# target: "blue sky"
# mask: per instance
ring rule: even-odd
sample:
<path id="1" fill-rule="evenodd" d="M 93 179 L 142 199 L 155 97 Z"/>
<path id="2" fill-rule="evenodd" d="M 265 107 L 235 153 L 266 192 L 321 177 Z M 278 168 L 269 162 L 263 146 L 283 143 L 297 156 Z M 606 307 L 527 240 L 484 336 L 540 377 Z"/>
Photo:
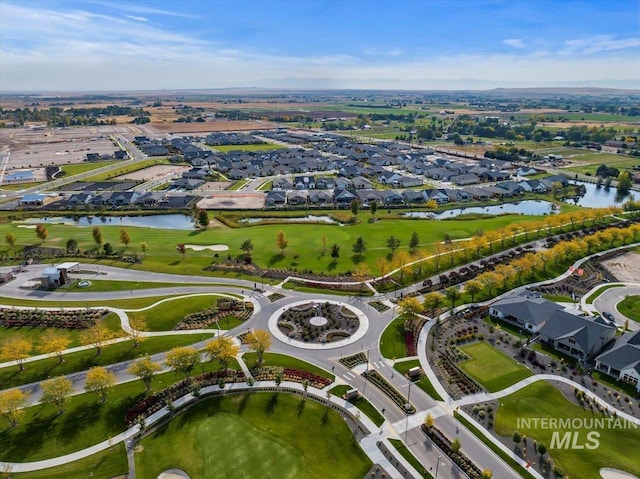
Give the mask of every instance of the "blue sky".
<path id="1" fill-rule="evenodd" d="M 107 0 L 0 0 L 0 91 L 175 89 L 241 87 L 296 88 L 484 89 L 502 86 L 587 85 L 640 88 L 640 1 L 503 0 L 183 0 L 179 1 Z"/>

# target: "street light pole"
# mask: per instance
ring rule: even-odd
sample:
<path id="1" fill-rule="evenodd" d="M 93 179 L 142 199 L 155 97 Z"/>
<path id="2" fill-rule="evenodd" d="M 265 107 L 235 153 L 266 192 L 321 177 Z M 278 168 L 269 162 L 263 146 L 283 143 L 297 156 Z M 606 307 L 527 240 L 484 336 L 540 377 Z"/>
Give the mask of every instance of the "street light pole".
<path id="1" fill-rule="evenodd" d="M 437 479 L 438 475 L 438 470 L 441 457 L 442 456 L 438 456 L 436 465 L 435 478 L 433 479 Z"/>
<path id="2" fill-rule="evenodd" d="M 408 394 L 407 403 L 405 407 L 405 413 L 406 417 L 405 422 L 405 444 L 407 440 L 408 430 L 408 419 L 409 415 L 408 412 L 408 408 L 411 407 L 410 402 L 410 394 L 412 382 L 410 380 L 408 387 Z"/>

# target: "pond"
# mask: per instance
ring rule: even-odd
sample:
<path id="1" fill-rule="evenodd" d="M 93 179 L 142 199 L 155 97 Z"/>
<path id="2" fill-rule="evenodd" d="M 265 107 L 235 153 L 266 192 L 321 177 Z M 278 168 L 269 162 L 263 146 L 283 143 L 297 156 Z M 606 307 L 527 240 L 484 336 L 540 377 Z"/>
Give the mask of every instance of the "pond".
<path id="1" fill-rule="evenodd" d="M 571 184 L 582 185 L 586 188 L 586 193 L 582 197 L 576 198 L 568 198 L 564 200 L 566 203 L 573 204 L 584 207 L 597 208 L 604 208 L 614 206 L 621 206 L 627 201 L 631 199 L 640 200 L 640 192 L 634 191 L 625 196 L 619 196 L 615 187 L 611 187 L 607 188 L 603 186 L 598 187 L 596 184 L 579 181 L 570 181 Z"/>
<path id="2" fill-rule="evenodd" d="M 182 214 L 163 214 L 159 215 L 133 216 L 56 216 L 37 218 L 30 218 L 18 223 L 27 224 L 36 224 L 40 223 L 55 224 L 63 224 L 75 226 L 93 226 L 142 227 L 162 229 L 191 230 L 195 230 L 195 223 L 192 217 Z"/>
<path id="3" fill-rule="evenodd" d="M 507 203 L 498 205 L 474 207 L 452 209 L 437 213 L 425 211 L 411 212 L 406 213 L 402 216 L 413 218 L 447 219 L 467 214 L 485 214 L 489 215 L 510 214 L 537 215 L 553 214 L 556 210 L 553 203 L 547 201 L 537 200 L 526 200 L 515 203 Z"/>
<path id="4" fill-rule="evenodd" d="M 343 224 L 335 220 L 329 216 L 309 215 L 302 217 L 260 217 L 244 218 L 238 221 L 244 224 L 254 224 L 264 222 L 270 222 L 275 221 L 285 223 L 313 223 L 334 224 L 342 226 Z"/>

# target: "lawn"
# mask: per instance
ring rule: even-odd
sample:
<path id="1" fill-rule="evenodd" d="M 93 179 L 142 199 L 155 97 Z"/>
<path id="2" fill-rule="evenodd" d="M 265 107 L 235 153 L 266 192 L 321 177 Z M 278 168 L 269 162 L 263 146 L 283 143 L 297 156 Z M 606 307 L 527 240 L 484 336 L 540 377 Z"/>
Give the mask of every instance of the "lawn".
<path id="1" fill-rule="evenodd" d="M 628 296 L 617 305 L 617 308 L 620 313 L 632 320 L 640 322 L 640 295 L 635 295 L 633 296 Z"/>
<path id="2" fill-rule="evenodd" d="M 4 297 L 0 297 L 0 304 L 7 306 L 53 307 L 109 307 L 122 308 L 126 310 L 144 308 L 152 305 L 163 299 L 172 298 L 176 295 L 165 295 L 163 296 L 110 300 L 88 301 L 68 301 L 64 300 L 52 301 L 40 300 L 20 299 Z"/>
<path id="3" fill-rule="evenodd" d="M 84 178 L 82 181 L 86 182 L 93 181 L 104 181 L 122 175 L 147 168 L 159 164 L 169 164 L 168 160 L 165 158 L 149 158 L 149 159 L 127 164 L 118 168 Z"/>
<path id="4" fill-rule="evenodd" d="M 142 451 L 136 454 L 136 474 L 142 479 L 154 479 L 163 471 L 170 468 L 181 468 L 193 479 L 236 478 L 258 477 L 285 479 L 313 479 L 329 475 L 333 478 L 361 479 L 372 465 L 355 440 L 340 414 L 317 403 L 292 395 L 272 393 L 254 393 L 211 398 L 203 401 L 183 413 L 167 425 L 141 441 Z"/>
<path id="5" fill-rule="evenodd" d="M 174 336 L 163 336 L 148 338 L 141 342 L 138 347 L 133 347 L 133 340 L 128 340 L 102 347 L 102 353 L 97 357 L 94 349 L 77 352 L 63 355 L 64 361 L 60 363 L 57 357 L 44 359 L 24 364 L 24 370 L 20 372 L 17 366 L 13 365 L 0 369 L 0 383 L 4 388 L 8 388 L 46 379 L 50 377 L 64 375 L 86 370 L 94 366 L 103 366 L 133 359 L 146 354 L 150 355 L 169 350 L 174 347 L 190 345 L 212 335 L 178 335 Z"/>
<path id="6" fill-rule="evenodd" d="M 497 411 L 494 428 L 497 434 L 511 438 L 520 418 L 519 433 L 544 444 L 550 447 L 553 431 L 559 431 L 561 438 L 566 431 L 579 432 L 579 444 L 585 444 L 587 432 L 599 432 L 599 447 L 587 452 L 570 447 L 553 449 L 549 451 L 554 461 L 563 471 L 571 476 L 586 479 L 600 479 L 599 470 L 603 467 L 610 467 L 620 469 L 636 475 L 640 474 L 640 462 L 635 454 L 628 452 L 640 450 L 640 431 L 636 428 L 615 427 L 599 429 L 595 428 L 563 430 L 558 429 L 535 427 L 535 423 L 531 423 L 531 427 L 526 427 L 522 420 L 528 418 L 571 418 L 572 422 L 584 420 L 587 424 L 593 418 L 601 417 L 600 415 L 569 402 L 558 389 L 545 382 L 538 382 L 500 400 L 501 404 Z"/>
<path id="7" fill-rule="evenodd" d="M 461 369 L 485 387 L 488 391 L 493 392 L 499 391 L 523 379 L 532 375 L 531 371 L 505 354 L 483 341 L 459 347 L 461 350 L 471 358 L 458 364 Z"/>
<path id="8" fill-rule="evenodd" d="M 294 357 L 282 354 L 265 352 L 263 355 L 263 362 L 260 366 L 278 366 L 296 369 L 306 371 L 335 381 L 335 376 L 321 368 Z M 242 358 L 249 369 L 253 369 L 256 365 L 257 361 L 257 353 L 251 352 L 243 354 Z"/>
<path id="9" fill-rule="evenodd" d="M 69 397 L 64 405 L 64 414 L 58 414 L 56 407 L 50 404 L 34 405 L 25 410 L 26 414 L 15 428 L 8 428 L 8 421 L 0 417 L 0 460 L 14 462 L 28 462 L 50 458 L 71 453 L 101 442 L 120 433 L 125 430 L 124 416 L 127 410 L 145 397 L 143 383 L 137 380 L 117 385 L 108 393 L 107 400 L 104 404 L 100 404 L 97 395 L 86 393 Z M 183 375 L 167 372 L 156 376 L 152 383 L 152 390 L 157 391 L 182 379 Z M 195 371 L 194 375 L 206 371 L 220 370 L 220 366 L 214 363 L 205 363 Z M 237 363 L 230 366 L 237 367 Z"/>
<path id="10" fill-rule="evenodd" d="M 18 328 L 10 327 L 0 327 L 0 344 L 17 336 L 23 337 L 27 339 L 32 343 L 33 347 L 30 353 L 32 355 L 41 354 L 38 347 L 46 331 L 55 330 L 67 335 L 70 340 L 69 348 L 88 344 L 82 340 L 81 330 L 52 328 L 33 327 L 22 327 Z M 101 321 L 118 337 L 126 336 L 120 325 L 120 318 L 114 313 L 110 313 Z"/>
<path id="11" fill-rule="evenodd" d="M 443 400 L 442 398 L 435 389 L 427 376 L 425 376 L 420 379 L 414 383 L 421 389 L 434 399 L 441 401 Z M 410 368 L 421 366 L 419 360 L 410 360 L 408 361 L 397 362 L 394 366 L 395 369 L 402 374 L 406 374 Z"/>
<path id="12" fill-rule="evenodd" d="M 75 282 L 66 289 L 65 291 L 77 293 L 86 292 L 101 292 L 124 291 L 158 288 L 175 288 L 177 283 L 170 283 L 143 281 L 130 281 L 108 280 L 95 280 L 87 278 L 91 282 L 91 286 L 83 287 L 78 286 L 78 282 Z M 208 286 L 208 284 L 200 283 L 181 283 L 180 286 Z"/>
<path id="13" fill-rule="evenodd" d="M 400 439 L 394 439 L 390 438 L 389 441 L 393 446 L 401 455 L 408 462 L 413 466 L 415 470 L 419 472 L 421 476 L 426 479 L 432 479 L 433 477 L 420 462 L 411 452 L 406 446 Z"/>
<path id="14" fill-rule="evenodd" d="M 131 320 L 145 319 L 148 331 L 166 331 L 171 330 L 187 315 L 212 307 L 220 296 L 215 294 L 207 295 L 177 298 L 174 300 L 164 302 L 144 311 L 127 313 Z"/>
<path id="15" fill-rule="evenodd" d="M 66 174 L 56 176 L 59 178 L 63 176 L 71 176 L 89 171 L 103 167 L 111 165 L 118 162 L 120 160 L 115 160 L 111 161 L 86 162 L 71 164 L 61 166 L 60 169 Z"/>
<path id="16" fill-rule="evenodd" d="M 360 395 L 357 399 L 349 401 L 354 405 L 372 421 L 378 427 L 384 423 L 385 419 L 383 415 L 365 398 Z M 352 387 L 348 385 L 336 385 L 329 392 L 337 397 L 341 397 L 347 393 Z"/>
<path id="17" fill-rule="evenodd" d="M 82 459 L 63 465 L 55 467 L 27 473 L 12 473 L 11 477 L 17 479 L 67 479 L 91 477 L 102 478 L 110 478 L 124 476 L 128 471 L 128 465 L 124 443 L 120 443 L 107 450 L 103 451 Z"/>
<path id="18" fill-rule="evenodd" d="M 380 340 L 380 349 L 383 356 L 388 359 L 395 359 L 405 357 L 407 356 L 406 345 L 404 337 L 404 316 L 398 316 L 384 330 Z"/>

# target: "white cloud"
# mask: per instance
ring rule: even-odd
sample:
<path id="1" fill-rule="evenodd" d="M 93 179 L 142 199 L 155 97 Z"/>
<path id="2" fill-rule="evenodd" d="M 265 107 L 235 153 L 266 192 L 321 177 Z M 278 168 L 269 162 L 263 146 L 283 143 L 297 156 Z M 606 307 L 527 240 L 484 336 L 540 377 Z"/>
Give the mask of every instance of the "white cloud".
<path id="1" fill-rule="evenodd" d="M 149 21 L 148 18 L 139 16 L 131 15 L 125 15 L 125 17 L 131 19 L 135 21 L 142 22 L 147 22 Z"/>
<path id="2" fill-rule="evenodd" d="M 501 42 L 516 49 L 522 49 L 526 48 L 526 44 L 525 43 L 522 39 L 517 38 L 514 38 L 510 39 L 506 39 Z"/>
<path id="3" fill-rule="evenodd" d="M 599 35 L 601 36 L 568 40 L 564 42 L 564 47 L 561 54 L 578 54 L 591 55 L 599 53 L 616 51 L 628 49 L 635 49 L 640 48 L 640 37 L 616 39 L 609 35 Z"/>

